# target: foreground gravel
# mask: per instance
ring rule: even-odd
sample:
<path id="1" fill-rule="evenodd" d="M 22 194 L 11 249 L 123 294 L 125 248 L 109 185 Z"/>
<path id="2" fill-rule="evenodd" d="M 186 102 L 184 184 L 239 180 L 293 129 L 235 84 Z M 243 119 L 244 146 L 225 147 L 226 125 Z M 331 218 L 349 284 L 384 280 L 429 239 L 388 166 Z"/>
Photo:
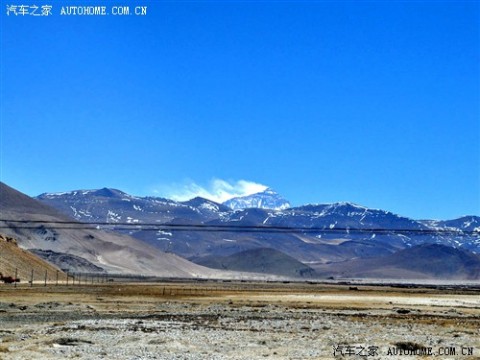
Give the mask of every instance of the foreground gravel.
<path id="1" fill-rule="evenodd" d="M 480 359 L 480 315 L 474 301 L 469 307 L 450 308 L 420 307 L 389 307 L 324 307 L 308 302 L 273 303 L 252 301 L 232 297 L 227 299 L 156 301 L 146 300 L 140 304 L 136 298 L 134 303 L 116 301 L 104 306 L 80 302 L 30 302 L 26 305 L 4 302 L 0 302 L 0 359 L 252 359 L 406 359 L 419 358 L 452 359 Z M 430 348 L 433 354 L 422 357 L 415 353 L 391 354 L 396 349 L 408 349 L 412 345 L 419 351 Z"/>

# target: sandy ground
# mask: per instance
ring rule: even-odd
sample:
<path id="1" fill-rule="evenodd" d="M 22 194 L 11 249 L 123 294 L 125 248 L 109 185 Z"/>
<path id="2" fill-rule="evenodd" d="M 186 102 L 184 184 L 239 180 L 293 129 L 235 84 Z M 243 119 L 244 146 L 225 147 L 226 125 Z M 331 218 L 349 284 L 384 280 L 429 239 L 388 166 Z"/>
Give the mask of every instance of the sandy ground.
<path id="1" fill-rule="evenodd" d="M 402 289 L 386 287 L 291 284 L 233 283 L 96 284 L 76 286 L 20 286 L 15 289 L 9 285 L 0 285 L 0 359 L 294 359 L 408 359 L 419 358 L 452 359 L 480 359 L 480 292 L 469 290 Z"/>

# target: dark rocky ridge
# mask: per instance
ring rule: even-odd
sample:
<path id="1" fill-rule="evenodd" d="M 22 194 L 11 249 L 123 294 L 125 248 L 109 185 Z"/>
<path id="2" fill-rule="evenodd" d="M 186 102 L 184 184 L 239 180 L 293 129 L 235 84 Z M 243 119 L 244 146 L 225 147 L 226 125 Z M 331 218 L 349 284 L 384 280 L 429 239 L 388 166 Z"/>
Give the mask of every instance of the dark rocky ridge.
<path id="1" fill-rule="evenodd" d="M 228 256 L 212 256 L 201 258 L 192 258 L 191 261 L 204 266 L 220 269 L 280 275 L 289 277 L 310 278 L 315 276 L 315 270 L 293 258 L 277 250 L 269 248 L 259 248 L 239 252 Z"/>

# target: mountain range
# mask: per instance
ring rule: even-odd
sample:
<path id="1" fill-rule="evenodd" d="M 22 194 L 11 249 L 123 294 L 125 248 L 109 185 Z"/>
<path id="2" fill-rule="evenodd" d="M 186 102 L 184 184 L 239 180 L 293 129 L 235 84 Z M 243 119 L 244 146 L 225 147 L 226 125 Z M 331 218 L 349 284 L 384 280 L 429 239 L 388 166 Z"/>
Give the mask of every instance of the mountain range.
<path id="1" fill-rule="evenodd" d="M 70 263 L 87 271 L 113 271 L 180 276 L 232 277 L 246 271 L 261 274 L 304 277 L 381 277 L 385 274 L 392 278 L 410 276 L 421 278 L 476 278 L 475 253 L 480 253 L 480 217 L 471 216 L 445 221 L 411 219 L 385 210 L 373 209 L 347 202 L 328 204 L 313 204 L 291 207 L 289 202 L 270 188 L 260 193 L 234 199 L 221 204 L 199 197 L 182 202 L 156 197 L 137 197 L 115 189 L 81 190 L 59 193 L 43 193 L 34 200 L 1 183 L 0 225 L 11 236 L 17 237 L 22 247 L 31 249 L 44 258 L 62 267 Z M 24 229 L 7 219 L 23 219 L 43 222 L 30 229 Z M 430 271 L 439 267 L 442 261 L 460 263 L 464 266 L 446 267 L 448 272 Z M 59 221 L 68 221 L 83 225 L 70 230 L 54 225 Z M 438 247 L 474 255 L 472 259 L 445 251 L 439 251 Z M 398 265 L 389 268 L 389 263 Z M 423 256 L 417 256 L 421 249 Z"/>
<path id="2" fill-rule="evenodd" d="M 129 236 L 109 231 L 104 231 L 77 221 L 53 208 L 37 200 L 31 198 L 0 182 L 0 232 L 17 240 L 19 247 L 32 250 L 48 260 L 56 259 L 62 259 L 63 263 L 58 263 L 59 267 L 69 271 L 85 271 L 86 267 L 91 272 L 95 269 L 103 272 L 180 277 L 219 277 L 218 272 L 190 262 L 174 254 L 167 254 L 154 247 L 149 246 Z M 63 266 L 66 259 L 68 266 Z"/>
<path id="3" fill-rule="evenodd" d="M 289 202 L 270 188 L 260 193 L 233 199 L 221 204 L 199 197 L 183 202 L 153 197 L 136 197 L 117 190 L 105 188 L 98 190 L 79 190 L 65 193 L 41 194 L 37 199 L 82 222 L 99 223 L 112 230 L 129 235 L 167 253 L 173 253 L 201 264 L 209 264 L 213 267 L 219 267 L 217 263 L 231 263 L 229 257 L 253 250 L 268 248 L 278 251 L 326 274 L 325 267 L 359 259 L 376 259 L 397 254 L 402 251 L 426 244 L 436 244 L 480 254 L 480 218 L 475 215 L 447 221 L 417 220 L 395 214 L 385 210 L 373 209 L 347 202 L 328 204 L 310 204 L 291 208 Z"/>

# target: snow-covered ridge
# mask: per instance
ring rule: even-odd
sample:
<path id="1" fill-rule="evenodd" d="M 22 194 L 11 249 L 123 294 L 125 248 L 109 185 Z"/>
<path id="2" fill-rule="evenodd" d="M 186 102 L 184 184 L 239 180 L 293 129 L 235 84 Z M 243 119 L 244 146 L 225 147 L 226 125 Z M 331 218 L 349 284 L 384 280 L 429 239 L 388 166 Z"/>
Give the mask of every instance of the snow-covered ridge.
<path id="1" fill-rule="evenodd" d="M 236 198 L 225 204 L 220 204 L 204 198 L 198 197 L 182 202 L 156 197 L 134 197 L 118 190 L 105 188 L 97 190 L 79 190 L 67 192 L 46 194 L 37 198 L 80 221 L 93 223 L 128 224 L 132 225 L 128 230 L 128 235 L 137 236 L 164 251 L 173 252 L 185 257 L 196 256 L 200 252 L 207 254 L 231 250 L 236 240 L 240 245 L 243 241 L 251 246 L 271 247 L 280 244 L 293 254 L 309 259 L 315 244 L 334 245 L 339 241 L 346 242 L 341 248 L 348 254 L 355 249 L 355 254 L 371 253 L 380 254 L 394 247 L 409 247 L 424 243 L 439 243 L 480 253 L 480 234 L 474 231 L 480 230 L 480 216 L 468 216 L 447 221 L 433 220 L 417 220 L 380 209 L 375 209 L 350 202 L 341 202 L 305 205 L 291 208 L 290 203 L 280 195 L 270 188 L 252 195 Z M 285 232 L 281 234 L 266 231 L 249 233 L 233 232 L 221 238 L 209 232 L 185 232 L 161 230 L 157 232 L 144 230 L 144 224 L 202 224 L 238 228 L 243 226 L 306 229 L 306 231 Z M 351 231 L 352 229 L 371 229 L 371 233 Z M 388 232 L 376 232 L 375 229 L 391 230 Z M 318 256 L 323 257 L 324 253 L 320 251 Z M 302 246 L 298 246 L 297 241 L 302 242 Z M 337 255 L 332 257 L 337 262 Z"/>
<path id="2" fill-rule="evenodd" d="M 344 223 L 344 227 L 369 227 L 382 226 L 387 228 L 414 229 L 426 229 L 442 231 L 451 230 L 478 232 L 480 228 L 480 217 L 471 215 L 451 220 L 416 220 L 379 209 L 370 208 L 351 202 L 319 203 L 312 203 L 292 208 L 287 200 L 270 188 L 255 194 L 231 199 L 222 204 L 218 204 L 209 200 L 201 198 L 195 198 L 185 202 L 177 202 L 173 200 L 156 197 L 136 197 L 119 190 L 108 188 L 94 190 L 79 190 L 64 192 L 45 193 L 36 197 L 58 207 L 78 220 L 87 221 L 105 221 L 114 222 L 125 221 L 129 223 L 144 222 L 163 222 L 170 221 L 176 218 L 200 221 L 207 221 L 216 219 L 222 223 L 230 221 L 242 221 L 246 213 L 240 212 L 245 209 L 266 209 L 271 211 L 264 214 L 247 215 L 249 219 L 254 217 L 253 221 L 263 225 L 287 224 L 294 226 L 298 225 L 308 227 L 320 224 L 327 227 L 339 220 L 339 224 Z M 124 205 L 118 205 L 120 200 Z"/>
<path id="3" fill-rule="evenodd" d="M 272 189 L 268 188 L 261 192 L 251 195 L 233 198 L 223 203 L 225 205 L 234 210 L 241 209 L 254 208 L 267 209 L 278 210 L 282 210 L 287 209 L 291 207 L 290 203 L 284 198 Z"/>
<path id="4" fill-rule="evenodd" d="M 48 198 L 52 198 L 64 196 L 69 196 L 86 195 L 92 192 L 97 191 L 95 190 L 77 190 L 75 191 L 64 192 L 44 193 L 40 194 L 38 197 Z"/>
<path id="5" fill-rule="evenodd" d="M 129 201 L 133 199 L 139 199 L 138 197 L 130 195 L 122 191 L 116 189 L 110 188 L 103 188 L 101 189 L 76 190 L 65 192 L 59 192 L 45 193 L 41 194 L 36 198 L 43 199 L 52 199 L 70 197 L 81 198 L 87 196 L 114 197 L 118 197 L 125 201 Z"/>

